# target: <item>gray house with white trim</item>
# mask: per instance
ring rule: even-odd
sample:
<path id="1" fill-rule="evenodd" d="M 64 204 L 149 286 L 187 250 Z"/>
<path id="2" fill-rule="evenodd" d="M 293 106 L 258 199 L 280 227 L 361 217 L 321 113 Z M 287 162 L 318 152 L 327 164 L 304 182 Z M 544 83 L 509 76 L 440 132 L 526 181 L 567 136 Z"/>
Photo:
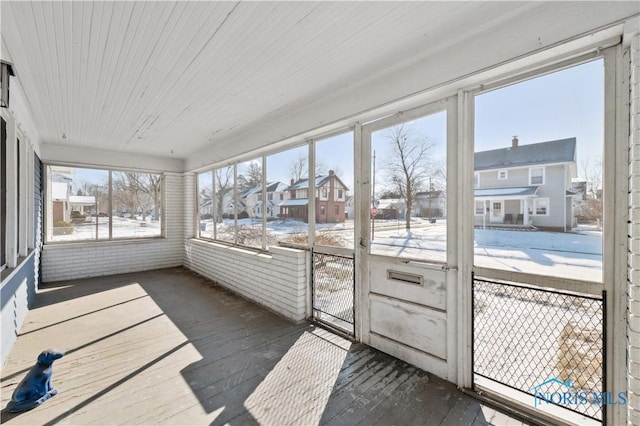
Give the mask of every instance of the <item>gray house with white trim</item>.
<path id="1" fill-rule="evenodd" d="M 576 225 L 572 199 L 577 195 L 571 192 L 572 179 L 577 176 L 576 157 L 576 138 L 570 138 L 524 145 L 519 145 L 517 137 L 514 137 L 510 147 L 479 152 L 474 155 L 475 226 L 533 227 L 556 231 L 567 231 Z"/>

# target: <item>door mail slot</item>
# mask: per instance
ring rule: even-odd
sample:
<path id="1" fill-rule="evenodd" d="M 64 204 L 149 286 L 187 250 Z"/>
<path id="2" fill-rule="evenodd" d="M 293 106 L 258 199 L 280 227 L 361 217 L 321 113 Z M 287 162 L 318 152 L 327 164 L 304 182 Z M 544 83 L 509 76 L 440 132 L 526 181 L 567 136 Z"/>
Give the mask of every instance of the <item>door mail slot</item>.
<path id="1" fill-rule="evenodd" d="M 423 285 L 423 276 L 416 274 L 392 270 L 387 270 L 387 279 L 415 285 Z"/>

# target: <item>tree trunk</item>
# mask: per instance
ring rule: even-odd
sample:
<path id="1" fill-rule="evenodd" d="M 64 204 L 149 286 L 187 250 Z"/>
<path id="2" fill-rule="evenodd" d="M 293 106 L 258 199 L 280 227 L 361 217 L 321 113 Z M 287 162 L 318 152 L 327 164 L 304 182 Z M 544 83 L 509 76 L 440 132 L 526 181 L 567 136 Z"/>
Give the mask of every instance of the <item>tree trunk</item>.
<path id="1" fill-rule="evenodd" d="M 407 202 L 407 207 L 405 215 L 405 220 L 406 224 L 405 227 L 407 231 L 410 231 L 411 225 L 410 226 L 410 222 L 412 203 L 408 202 Z"/>

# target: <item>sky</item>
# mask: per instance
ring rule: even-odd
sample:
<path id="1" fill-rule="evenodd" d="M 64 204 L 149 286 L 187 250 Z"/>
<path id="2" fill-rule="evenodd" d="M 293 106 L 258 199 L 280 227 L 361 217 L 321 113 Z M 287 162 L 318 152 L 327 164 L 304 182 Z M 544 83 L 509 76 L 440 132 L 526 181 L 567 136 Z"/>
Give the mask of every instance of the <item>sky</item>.
<path id="1" fill-rule="evenodd" d="M 577 137 L 577 167 L 579 175 L 586 159 L 592 164 L 602 156 L 604 125 L 604 62 L 600 59 L 591 62 L 481 94 L 475 97 L 475 151 L 481 151 L 511 146 L 512 136 L 518 136 L 520 145 L 573 137 Z M 353 132 L 347 132 L 336 136 L 316 141 L 316 159 L 323 164 L 322 173 L 334 169 L 353 194 L 354 173 Z M 442 111 L 405 124 L 417 134 L 435 144 L 430 153 L 436 161 L 445 164 L 446 113 Z M 281 181 L 288 184 L 291 176 L 291 166 L 301 155 L 307 157 L 307 144 L 267 156 L 267 182 Z M 378 185 L 384 187 L 383 167 L 392 157 L 384 129 L 372 134 L 372 147 L 376 152 L 376 162 Z M 103 179 L 104 173 L 85 169 L 76 169 L 76 173 L 67 173 L 76 181 L 96 182 Z M 240 164 L 238 173 L 242 173 L 247 164 L 255 159 Z"/>

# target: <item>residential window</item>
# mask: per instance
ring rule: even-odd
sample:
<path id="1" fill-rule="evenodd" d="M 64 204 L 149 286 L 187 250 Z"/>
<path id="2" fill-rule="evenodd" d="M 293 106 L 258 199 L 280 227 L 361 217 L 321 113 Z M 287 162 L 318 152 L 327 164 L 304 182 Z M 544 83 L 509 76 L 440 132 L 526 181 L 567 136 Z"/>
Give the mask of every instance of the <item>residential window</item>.
<path id="1" fill-rule="evenodd" d="M 543 185 L 544 183 L 544 174 L 545 170 L 544 167 L 539 167 L 535 168 L 530 168 L 529 171 L 529 184 L 532 185 Z"/>
<path id="2" fill-rule="evenodd" d="M 227 166 L 214 170 L 214 179 L 215 187 L 214 196 L 216 208 L 215 214 L 216 239 L 228 242 L 235 242 L 235 213 L 236 209 L 235 196 L 235 181 L 234 166 Z"/>
<path id="3" fill-rule="evenodd" d="M 498 180 L 506 180 L 508 176 L 507 171 L 505 170 L 501 170 L 499 171 L 498 172 Z"/>
<path id="4" fill-rule="evenodd" d="M 267 196 L 268 201 L 272 201 L 273 199 L 273 195 L 275 194 L 271 193 L 268 193 Z"/>
<path id="5" fill-rule="evenodd" d="M 161 219 L 162 215 L 162 196 L 163 174 L 126 171 L 115 171 L 50 165 L 48 171 L 47 242 L 82 241 L 91 241 L 130 238 L 141 238 L 158 237 L 162 235 Z"/>
<path id="6" fill-rule="evenodd" d="M 478 188 L 479 186 L 479 173 L 475 172 L 477 173 L 474 173 L 474 188 Z"/>
<path id="7" fill-rule="evenodd" d="M 475 204 L 475 215 L 483 216 L 485 212 L 485 202 L 483 201 L 476 201 Z"/>
<path id="8" fill-rule="evenodd" d="M 213 185 L 213 171 L 207 171 L 209 172 L 199 173 L 197 182 L 198 206 L 198 216 L 199 220 L 198 231 L 198 236 L 202 238 L 215 238 L 214 227 L 214 210 Z"/>
<path id="9" fill-rule="evenodd" d="M 265 242 L 267 247 L 273 246 L 279 243 L 290 243 L 307 245 L 308 241 L 308 200 L 303 199 L 298 201 L 293 201 L 297 191 L 298 198 L 302 198 L 302 189 L 296 190 L 292 187 L 303 187 L 308 184 L 308 162 L 309 146 L 305 144 L 288 150 L 267 155 L 265 159 L 266 167 L 266 182 L 276 195 L 279 201 L 272 204 L 269 216 L 275 220 L 268 220 L 266 224 Z"/>
<path id="10" fill-rule="evenodd" d="M 532 200 L 531 208 L 529 213 L 535 216 L 547 216 L 549 213 L 549 199 L 543 198 L 537 198 Z"/>
<path id="11" fill-rule="evenodd" d="M 315 149 L 316 171 L 320 178 L 315 180 L 321 188 L 322 200 L 330 201 L 331 204 L 323 202 L 316 223 L 322 222 L 321 226 L 315 226 L 315 241 L 317 245 L 348 248 L 354 248 L 353 215 L 345 215 L 344 212 L 348 211 L 345 205 L 344 192 L 353 187 L 355 173 L 354 164 L 354 133 L 350 131 L 315 141 Z"/>
<path id="12" fill-rule="evenodd" d="M 495 206 L 486 221 L 477 215 L 474 224 L 474 265 L 490 269 L 518 270 L 523 273 L 590 281 L 602 281 L 602 266 L 605 262 L 603 242 L 607 241 L 602 199 L 599 192 L 603 188 L 602 176 L 606 174 L 602 166 L 605 144 L 603 128 L 606 119 L 604 100 L 614 93 L 606 93 L 609 89 L 605 84 L 605 60 L 601 57 L 563 68 L 519 81 L 495 82 L 496 88 L 474 94 L 474 168 L 482 173 L 508 171 L 509 184 L 493 191 L 475 190 L 478 197 L 486 193 L 494 193 L 496 202 L 503 197 L 501 216 L 492 214 Z M 581 199 L 566 196 L 573 183 L 585 182 Z M 576 247 L 581 245 L 590 247 L 588 255 L 576 255 L 574 251 L 558 252 L 557 247 Z M 513 226 L 513 232 L 505 233 L 498 229 L 505 221 Z M 505 258 L 503 249 L 524 254 L 520 257 Z M 552 255 L 555 262 L 540 262 L 536 260 Z M 520 231 L 531 226 L 538 228 L 536 233 Z M 575 109 L 575 98 L 586 108 Z M 589 228 L 590 233 L 570 232 Z M 512 134 L 523 131 L 523 138 Z M 505 136 L 496 139 L 497 133 Z"/>
<path id="13" fill-rule="evenodd" d="M 238 198 L 238 206 L 236 228 L 236 243 L 241 245 L 253 247 L 262 248 L 263 244 L 262 220 L 263 188 L 262 157 L 237 164 L 237 172 L 238 176 L 236 181 Z"/>
<path id="14" fill-rule="evenodd" d="M 370 254 L 416 259 L 422 261 L 447 262 L 447 141 L 449 136 L 447 130 L 448 115 L 446 109 L 433 113 L 433 108 L 428 106 L 425 115 L 413 120 L 384 127 L 371 133 L 371 182 L 375 184 L 375 192 L 372 196 L 372 201 L 379 201 L 378 216 L 371 223 L 373 238 L 370 245 Z M 414 231 L 414 227 L 424 228 L 424 233 Z M 395 219 L 395 228 L 389 227 L 391 219 Z"/>

